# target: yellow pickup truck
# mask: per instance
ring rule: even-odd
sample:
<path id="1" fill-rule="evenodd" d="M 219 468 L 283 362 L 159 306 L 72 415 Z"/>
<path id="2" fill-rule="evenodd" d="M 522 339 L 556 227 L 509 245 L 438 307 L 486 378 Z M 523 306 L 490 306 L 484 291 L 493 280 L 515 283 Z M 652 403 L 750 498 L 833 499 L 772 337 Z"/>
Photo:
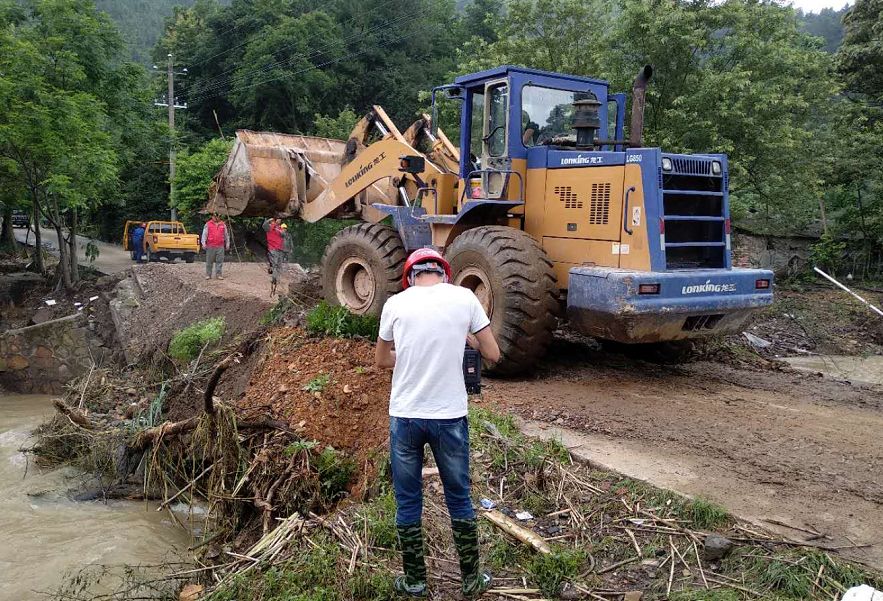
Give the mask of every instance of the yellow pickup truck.
<path id="1" fill-rule="evenodd" d="M 183 224 L 176 221 L 148 221 L 143 242 L 143 253 L 147 255 L 148 261 L 158 261 L 163 258 L 171 262 L 176 258 L 182 258 L 188 263 L 192 263 L 200 250 L 199 234 L 188 234 Z M 132 252 L 131 234 L 140 222 L 136 221 L 126 221 L 123 239 L 123 249 Z"/>

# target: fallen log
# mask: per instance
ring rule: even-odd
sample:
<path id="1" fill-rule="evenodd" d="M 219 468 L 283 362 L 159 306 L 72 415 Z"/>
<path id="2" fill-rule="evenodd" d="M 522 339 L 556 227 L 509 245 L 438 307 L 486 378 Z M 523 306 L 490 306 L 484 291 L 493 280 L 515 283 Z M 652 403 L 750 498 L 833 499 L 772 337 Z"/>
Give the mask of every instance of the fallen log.
<path id="1" fill-rule="evenodd" d="M 94 426 L 85 414 L 81 411 L 67 405 L 60 399 L 54 399 L 53 404 L 57 411 L 66 416 L 72 423 L 85 429 L 94 429 Z"/>
<path id="2" fill-rule="evenodd" d="M 179 422 L 165 422 L 158 426 L 141 431 L 131 445 L 133 449 L 142 450 L 153 443 L 161 437 L 181 434 L 189 432 L 195 429 L 199 422 L 199 416 L 195 416 Z M 278 430 L 294 436 L 295 434 L 286 423 L 276 420 L 266 419 L 257 421 L 243 421 L 237 423 L 237 430 Z"/>
<path id="3" fill-rule="evenodd" d="M 551 549 L 547 543 L 536 533 L 519 525 L 503 514 L 496 510 L 492 510 L 487 512 L 481 512 L 483 516 L 496 526 L 511 536 L 524 543 L 531 546 L 536 550 L 547 555 L 551 553 Z"/>
<path id="4" fill-rule="evenodd" d="M 214 415 L 214 404 L 213 400 L 214 392 L 223 374 L 229 367 L 238 362 L 241 356 L 238 352 L 226 358 L 218 364 L 210 377 L 207 383 L 204 395 L 204 410 L 206 414 Z"/>

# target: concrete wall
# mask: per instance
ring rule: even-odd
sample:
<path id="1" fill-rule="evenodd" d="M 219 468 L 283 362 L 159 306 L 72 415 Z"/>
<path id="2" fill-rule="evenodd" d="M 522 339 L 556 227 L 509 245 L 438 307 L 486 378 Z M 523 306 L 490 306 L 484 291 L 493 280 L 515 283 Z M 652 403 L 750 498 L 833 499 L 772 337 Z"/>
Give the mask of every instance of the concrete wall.
<path id="1" fill-rule="evenodd" d="M 60 393 L 67 381 L 89 372 L 93 363 L 101 364 L 109 353 L 99 338 L 93 334 L 86 316 L 81 314 L 71 316 L 20 329 L 8 330 L 0 335 L 0 387 L 12 392 L 53 394 Z"/>

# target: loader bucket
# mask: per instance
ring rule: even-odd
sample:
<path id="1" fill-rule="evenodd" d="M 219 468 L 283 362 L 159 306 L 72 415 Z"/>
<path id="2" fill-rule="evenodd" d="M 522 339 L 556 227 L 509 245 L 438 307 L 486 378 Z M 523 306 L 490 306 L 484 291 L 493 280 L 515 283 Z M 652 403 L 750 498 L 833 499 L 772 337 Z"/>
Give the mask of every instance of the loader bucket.
<path id="1" fill-rule="evenodd" d="M 297 217 L 304 203 L 314 200 L 338 175 L 344 162 L 345 141 L 296 135 L 240 130 L 226 163 L 216 176 L 210 191 L 210 199 L 203 212 L 232 216 L 255 217 L 264 216 Z"/>

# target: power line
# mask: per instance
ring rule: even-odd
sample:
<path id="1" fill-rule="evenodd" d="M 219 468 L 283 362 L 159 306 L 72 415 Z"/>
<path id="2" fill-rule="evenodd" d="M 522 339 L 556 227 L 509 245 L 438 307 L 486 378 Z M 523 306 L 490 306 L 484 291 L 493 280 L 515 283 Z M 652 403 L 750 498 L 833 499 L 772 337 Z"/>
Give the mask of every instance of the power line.
<path id="1" fill-rule="evenodd" d="M 299 59 L 311 59 L 323 54 L 338 43 L 345 45 L 369 34 L 391 28 L 411 18 L 411 15 L 402 15 L 390 21 L 375 26 L 365 31 L 355 32 L 343 38 L 338 42 L 331 42 L 312 50 L 308 53 L 299 53 L 285 59 L 277 60 L 250 73 L 224 77 L 224 75 L 235 72 L 238 67 L 230 69 L 212 78 L 193 95 L 194 102 L 223 87 L 228 84 L 233 84 L 247 79 L 251 76 L 293 63 Z M 294 46 L 295 43 L 280 47 L 277 51 Z"/>
<path id="2" fill-rule="evenodd" d="M 421 28 L 417 28 L 412 32 L 394 39 L 382 44 L 355 52 L 315 65 L 290 73 L 286 73 L 283 77 L 274 77 L 254 82 L 243 88 L 247 90 L 254 87 L 282 79 L 284 77 L 292 77 L 333 64 L 347 59 L 356 57 L 366 53 L 373 49 L 386 47 L 399 42 L 423 32 L 423 30 L 430 29 L 430 25 L 425 25 Z M 210 94 L 200 98 L 214 97 Z"/>

